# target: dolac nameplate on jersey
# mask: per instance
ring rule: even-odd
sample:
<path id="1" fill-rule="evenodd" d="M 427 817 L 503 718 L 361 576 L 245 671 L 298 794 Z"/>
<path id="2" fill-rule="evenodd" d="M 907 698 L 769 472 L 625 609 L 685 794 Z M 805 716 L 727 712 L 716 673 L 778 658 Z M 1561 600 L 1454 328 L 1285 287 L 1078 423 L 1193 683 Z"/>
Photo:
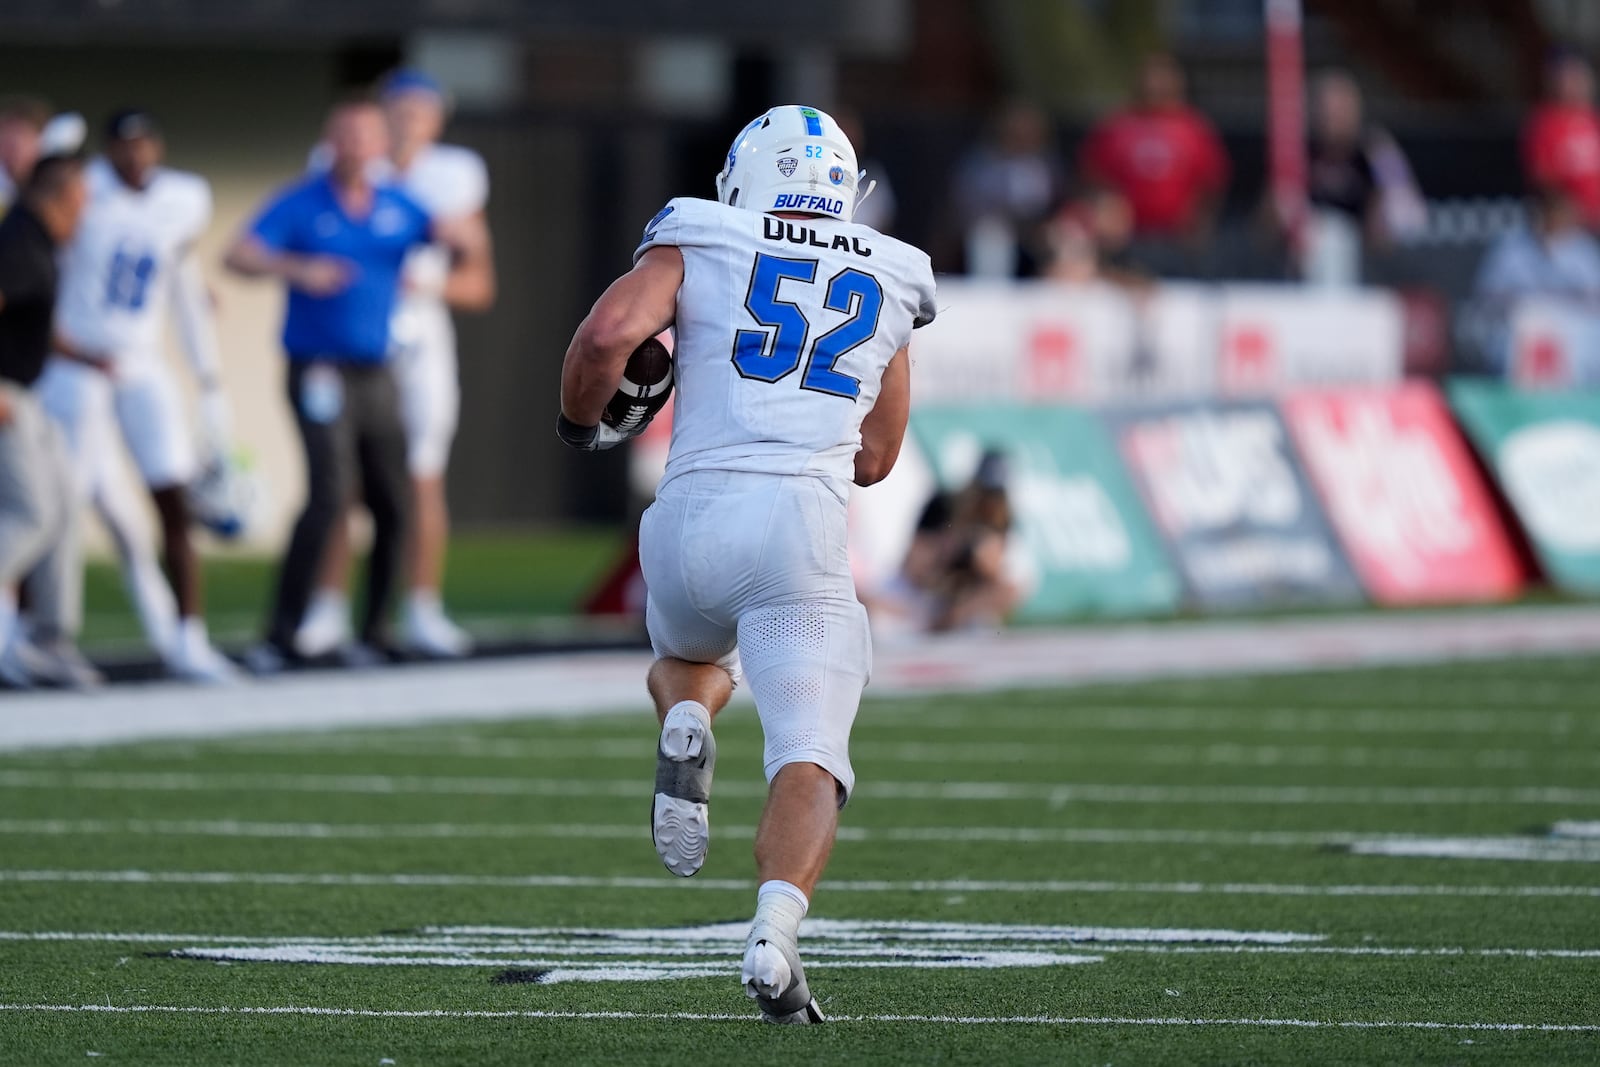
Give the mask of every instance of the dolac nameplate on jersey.
<path id="1" fill-rule="evenodd" d="M 839 250 L 870 258 L 872 251 L 859 238 L 837 233 L 830 238 L 820 235 L 808 227 L 787 222 L 768 216 L 763 217 L 763 237 L 768 240 L 781 241 L 824 249 Z M 802 200 L 806 197 L 795 197 Z"/>

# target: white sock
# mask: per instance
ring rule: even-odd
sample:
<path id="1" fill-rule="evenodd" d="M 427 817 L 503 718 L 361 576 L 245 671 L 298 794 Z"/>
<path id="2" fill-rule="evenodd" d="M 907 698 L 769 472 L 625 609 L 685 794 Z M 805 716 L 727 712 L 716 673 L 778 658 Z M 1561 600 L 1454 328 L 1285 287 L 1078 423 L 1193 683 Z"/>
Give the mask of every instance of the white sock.
<path id="1" fill-rule="evenodd" d="M 343 615 L 348 613 L 349 608 L 347 595 L 341 590 L 318 589 L 314 594 L 310 606 L 310 612 L 327 611 Z"/>
<path id="2" fill-rule="evenodd" d="M 710 714 L 708 709 L 698 701 L 684 700 L 674 705 L 663 719 L 660 745 L 662 753 L 669 759 L 680 760 L 699 758 L 703 746 L 703 736 L 710 731 Z M 700 730 L 692 730 L 690 722 L 684 722 L 686 718 L 699 721 Z"/>
<path id="3" fill-rule="evenodd" d="M 708 727 L 711 720 L 709 709 L 699 702 L 692 700 L 683 700 L 672 706 L 663 722 L 679 713 L 691 715 L 702 720 Z"/>
<path id="4" fill-rule="evenodd" d="M 17 628 L 17 604 L 15 595 L 10 588 L 0 587 L 0 651 L 4 651 L 9 645 Z"/>
<path id="5" fill-rule="evenodd" d="M 800 922 L 805 916 L 809 908 L 808 898 L 799 888 L 790 882 L 775 879 L 762 882 L 758 889 L 757 906 L 754 924 L 759 926 L 765 923 L 775 927 L 792 941 L 797 940 Z"/>
<path id="6" fill-rule="evenodd" d="M 414 588 L 407 593 L 407 610 L 414 614 L 443 615 L 442 600 L 438 592 L 432 589 Z"/>

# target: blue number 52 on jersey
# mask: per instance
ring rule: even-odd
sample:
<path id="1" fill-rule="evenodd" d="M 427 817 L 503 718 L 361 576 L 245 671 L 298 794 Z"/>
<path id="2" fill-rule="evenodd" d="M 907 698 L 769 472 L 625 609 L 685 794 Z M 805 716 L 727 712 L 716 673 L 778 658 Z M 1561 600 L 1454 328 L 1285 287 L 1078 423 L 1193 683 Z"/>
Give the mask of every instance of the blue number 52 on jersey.
<path id="1" fill-rule="evenodd" d="M 874 337 L 883 303 L 883 288 L 874 276 L 855 268 L 844 269 L 828 281 L 822 307 L 850 316 L 838 326 L 816 338 L 807 348 L 811 325 L 798 304 L 779 295 L 784 280 L 809 285 L 816 283 L 818 260 L 777 257 L 763 253 L 756 256 L 744 305 L 754 321 L 765 329 L 738 330 L 735 336 L 732 360 L 741 377 L 771 383 L 783 380 L 806 363 L 801 388 L 854 400 L 860 393 L 860 380 L 834 369 L 840 357 Z"/>

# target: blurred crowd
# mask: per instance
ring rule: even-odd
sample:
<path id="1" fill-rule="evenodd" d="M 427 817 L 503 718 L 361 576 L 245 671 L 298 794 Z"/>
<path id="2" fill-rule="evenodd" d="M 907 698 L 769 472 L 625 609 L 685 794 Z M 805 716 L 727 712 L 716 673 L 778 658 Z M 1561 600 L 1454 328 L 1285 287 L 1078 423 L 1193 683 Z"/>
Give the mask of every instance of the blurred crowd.
<path id="1" fill-rule="evenodd" d="M 1170 54 L 1153 54 L 1142 62 L 1131 101 L 1090 126 L 1070 156 L 1060 148 L 1050 116 L 1028 101 L 1009 101 L 992 116 L 983 139 L 967 151 L 954 174 L 948 200 L 966 274 L 987 278 L 1046 278 L 1137 287 L 1161 280 L 1218 281 L 1236 277 L 1269 277 L 1332 286 L 1360 285 L 1372 256 L 1428 237 L 1429 207 L 1399 140 L 1368 117 L 1361 87 L 1348 71 L 1320 70 L 1310 78 L 1307 109 L 1306 212 L 1291 220 L 1265 202 L 1225 211 L 1234 174 L 1227 147 L 1210 118 L 1190 103 L 1184 70 Z M 1464 309 L 1478 351 L 1464 362 L 1478 370 L 1503 374 L 1508 362 L 1508 319 L 1520 300 L 1541 296 L 1592 310 L 1599 296 L 1600 122 L 1592 64 L 1578 51 L 1558 47 L 1547 56 L 1544 96 L 1526 118 L 1522 140 L 1526 224 L 1499 234 L 1484 250 Z"/>
<path id="2" fill-rule="evenodd" d="M 1030 103 L 1012 100 L 993 117 L 986 138 L 967 153 L 954 178 L 950 204 L 961 229 L 966 273 L 980 277 L 1053 277 L 1067 280 L 1212 279 L 1223 277 L 1215 248 L 1234 169 L 1227 148 L 1210 118 L 1189 103 L 1185 73 L 1174 56 L 1154 53 L 1142 63 L 1132 101 L 1100 119 L 1086 132 L 1071 163 L 1057 147 L 1048 115 Z M 1313 82 L 1309 118 L 1307 193 L 1311 217 L 1302 248 L 1293 248 L 1286 232 L 1291 222 L 1263 208 L 1247 223 L 1275 238 L 1282 276 L 1349 284 L 1358 282 L 1362 248 L 1415 234 L 1426 224 L 1426 209 L 1406 158 L 1393 137 L 1365 118 L 1361 90 L 1349 73 L 1323 71 Z"/>

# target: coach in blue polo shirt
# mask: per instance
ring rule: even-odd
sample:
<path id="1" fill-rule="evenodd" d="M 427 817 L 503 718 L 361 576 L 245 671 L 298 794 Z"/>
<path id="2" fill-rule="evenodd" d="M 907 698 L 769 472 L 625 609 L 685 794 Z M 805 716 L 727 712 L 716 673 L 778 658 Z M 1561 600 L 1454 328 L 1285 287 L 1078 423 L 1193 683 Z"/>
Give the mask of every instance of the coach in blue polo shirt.
<path id="1" fill-rule="evenodd" d="M 465 234 L 450 231 L 398 188 L 373 181 L 374 168 L 387 152 L 387 132 L 380 108 L 364 96 L 339 103 L 329 115 L 324 137 L 331 156 L 329 169 L 309 175 L 272 198 L 227 253 L 226 266 L 243 276 L 281 278 L 289 288 L 282 342 L 289 356 L 289 393 L 306 454 L 308 495 L 280 570 L 265 646 L 252 657 L 257 669 L 271 669 L 297 656 L 292 641 L 310 598 L 328 538 L 357 482 L 375 525 L 361 638 L 369 650 L 384 651 L 392 591 L 398 574 L 410 505 L 406 444 L 395 383 L 388 366 L 390 316 L 398 294 L 403 260 L 412 247 L 432 242 L 449 245 L 459 261 L 488 254 Z"/>

